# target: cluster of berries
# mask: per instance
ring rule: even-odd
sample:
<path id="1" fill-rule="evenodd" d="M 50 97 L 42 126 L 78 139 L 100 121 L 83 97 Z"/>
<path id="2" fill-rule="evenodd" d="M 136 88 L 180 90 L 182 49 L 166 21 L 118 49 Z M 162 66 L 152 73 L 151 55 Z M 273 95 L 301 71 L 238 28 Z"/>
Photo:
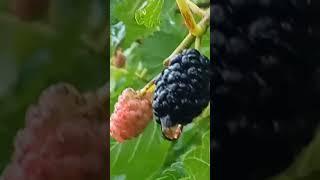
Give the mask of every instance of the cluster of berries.
<path id="1" fill-rule="evenodd" d="M 165 69 L 155 81 L 156 88 L 152 99 L 152 94 L 148 93 L 144 96 L 140 95 L 131 89 L 126 89 L 119 98 L 118 102 L 115 106 L 115 110 L 110 119 L 110 133 L 113 138 L 120 142 L 135 137 L 140 134 L 150 121 L 153 115 L 157 122 L 161 124 L 162 130 L 164 137 L 170 140 L 174 140 L 178 139 L 182 131 L 183 126 L 191 122 L 193 118 L 199 115 L 208 104 L 210 93 L 210 82 L 209 60 L 194 49 L 188 49 L 190 50 L 185 50 L 171 59 L 169 67 Z"/>

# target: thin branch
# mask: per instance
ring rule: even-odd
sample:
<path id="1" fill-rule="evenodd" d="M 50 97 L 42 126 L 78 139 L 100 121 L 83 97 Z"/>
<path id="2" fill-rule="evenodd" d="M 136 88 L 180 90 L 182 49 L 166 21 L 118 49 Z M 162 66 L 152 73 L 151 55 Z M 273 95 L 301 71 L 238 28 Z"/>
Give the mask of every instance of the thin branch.
<path id="1" fill-rule="evenodd" d="M 192 35 L 199 36 L 200 33 L 201 35 L 201 28 L 196 22 L 191 11 L 187 2 L 189 0 L 176 0 L 178 6 L 180 10 L 181 14 L 183 17 L 186 25 L 189 30 L 189 31 Z"/>
<path id="2" fill-rule="evenodd" d="M 195 40 L 196 38 L 190 32 L 185 38 L 172 53 L 169 57 L 164 60 L 163 63 L 166 67 L 167 66 L 170 64 L 170 60 L 177 54 L 181 52 L 182 50 L 187 48 L 191 46 L 191 45 Z M 201 34 L 199 34 L 199 37 L 201 37 L 207 30 L 210 24 L 210 9 L 209 7 L 206 11 L 206 14 L 198 24 L 201 28 Z"/>
<path id="3" fill-rule="evenodd" d="M 190 8 L 192 12 L 198 15 L 203 17 L 204 16 L 206 15 L 206 11 L 197 6 L 196 4 L 189 0 L 187 0 L 187 3 Z"/>

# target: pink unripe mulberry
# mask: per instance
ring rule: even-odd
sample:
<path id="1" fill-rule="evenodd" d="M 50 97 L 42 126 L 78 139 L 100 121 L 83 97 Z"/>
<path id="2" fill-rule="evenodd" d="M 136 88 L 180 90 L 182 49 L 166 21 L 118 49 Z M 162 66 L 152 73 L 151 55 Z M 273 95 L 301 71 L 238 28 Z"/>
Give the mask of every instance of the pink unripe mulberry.
<path id="1" fill-rule="evenodd" d="M 118 101 L 115 106 L 115 109 L 113 113 L 110 118 L 110 134 L 113 138 L 119 142 L 136 137 L 145 129 L 152 118 L 153 114 L 152 112 L 151 93 L 147 93 L 143 96 L 132 89 L 129 88 L 124 90 L 122 94 L 119 96 Z"/>
<path id="2" fill-rule="evenodd" d="M 81 94 L 72 86 L 68 84 L 62 83 L 50 87 L 43 92 L 39 99 L 38 103 L 30 107 L 26 114 L 26 126 L 18 132 L 15 141 L 15 147 L 11 162 L 7 166 L 2 175 L 1 180 L 100 180 L 105 180 L 109 175 L 107 174 L 108 164 L 107 154 L 108 144 L 105 143 L 107 139 L 106 133 L 107 125 L 104 120 L 108 118 L 105 105 L 107 100 L 101 100 L 96 93 Z"/>

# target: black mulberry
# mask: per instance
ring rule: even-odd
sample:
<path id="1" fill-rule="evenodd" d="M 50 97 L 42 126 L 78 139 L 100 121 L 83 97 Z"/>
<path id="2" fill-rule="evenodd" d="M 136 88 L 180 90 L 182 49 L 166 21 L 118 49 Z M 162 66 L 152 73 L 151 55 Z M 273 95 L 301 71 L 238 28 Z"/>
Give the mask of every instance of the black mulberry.
<path id="1" fill-rule="evenodd" d="M 210 97 L 210 82 L 209 59 L 202 55 L 196 49 L 188 49 L 190 50 L 185 50 L 180 54 L 171 59 L 169 67 L 163 71 L 159 77 L 155 80 L 156 88 L 153 101 L 153 109 L 157 122 L 161 124 L 163 133 L 166 138 L 170 140 L 177 139 L 181 132 L 181 128 L 185 125 L 191 122 L 194 117 L 198 116 L 207 105 Z M 176 127 L 180 128 L 176 131 L 172 132 L 172 128 L 176 128 Z"/>

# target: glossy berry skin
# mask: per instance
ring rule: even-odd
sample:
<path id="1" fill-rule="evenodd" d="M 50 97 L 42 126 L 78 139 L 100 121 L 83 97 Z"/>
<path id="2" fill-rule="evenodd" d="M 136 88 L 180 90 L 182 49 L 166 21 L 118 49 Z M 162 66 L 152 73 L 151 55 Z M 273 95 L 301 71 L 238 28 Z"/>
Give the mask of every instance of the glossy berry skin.
<path id="1" fill-rule="evenodd" d="M 170 128 L 178 124 L 185 125 L 191 122 L 193 118 L 199 115 L 208 104 L 210 92 L 209 81 L 210 81 L 209 64 L 209 59 L 201 54 L 195 49 L 188 49 L 179 54 L 172 59 L 171 59 L 169 67 L 163 71 L 159 77 L 155 80 L 156 88 L 153 100 L 153 111 L 158 123 L 161 123 L 162 127 Z"/>

